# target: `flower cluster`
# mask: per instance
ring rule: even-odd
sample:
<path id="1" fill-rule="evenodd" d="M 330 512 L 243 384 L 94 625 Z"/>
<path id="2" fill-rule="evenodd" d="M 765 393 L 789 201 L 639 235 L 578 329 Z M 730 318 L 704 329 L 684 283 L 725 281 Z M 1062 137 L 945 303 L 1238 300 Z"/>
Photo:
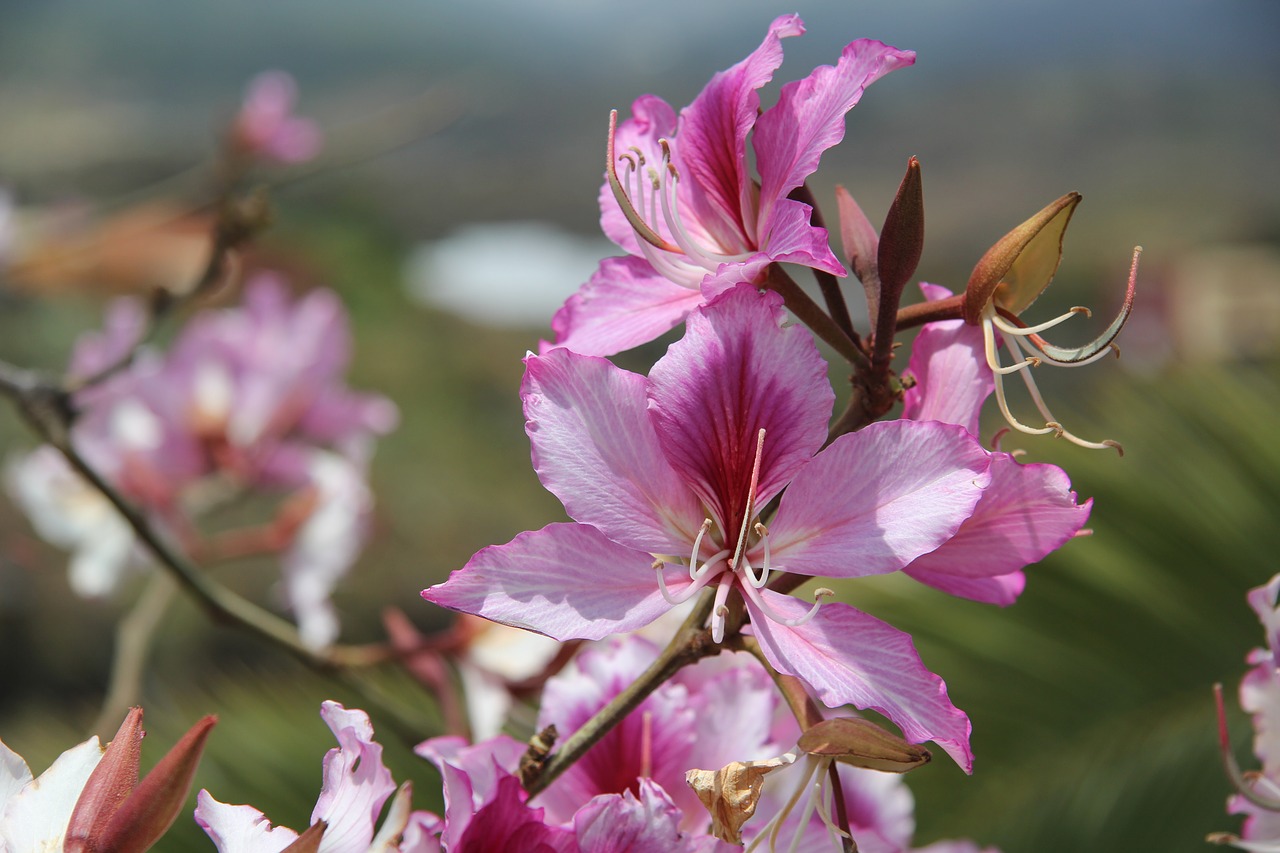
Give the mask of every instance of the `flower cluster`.
<path id="1" fill-rule="evenodd" d="M 1235 767 L 1226 735 L 1225 721 L 1222 727 L 1223 750 L 1229 767 L 1233 769 L 1239 791 L 1228 800 L 1229 813 L 1246 815 L 1240 836 L 1220 832 L 1209 839 L 1255 853 L 1273 853 L 1280 850 L 1280 575 L 1276 575 L 1268 583 L 1249 592 L 1247 601 L 1260 620 L 1266 637 L 1266 647 L 1253 649 L 1246 658 L 1252 667 L 1241 682 L 1239 693 L 1241 707 L 1252 716 L 1254 731 L 1253 751 L 1261 766 L 1261 771 L 1241 776 Z"/>
<path id="2" fill-rule="evenodd" d="M 282 551 L 285 599 L 297 616 L 304 641 L 317 648 L 334 640 L 338 622 L 327 597 L 359 553 L 372 503 L 364 475 L 375 437 L 394 428 L 398 412 L 386 398 L 351 391 L 342 383 L 351 348 L 345 315 L 335 295 L 317 290 L 294 302 L 279 279 L 263 275 L 247 284 L 243 307 L 205 312 L 192 319 L 165 354 L 143 350 L 127 361 L 145 324 L 142 306 L 127 300 L 111 305 L 103 332 L 88 335 L 77 344 L 69 370 L 73 380 L 90 380 L 71 400 L 78 414 L 69 439 L 87 461 L 161 529 L 216 559 L 252 547 Z M 8 486 L 43 537 L 72 551 L 71 587 L 84 596 L 102 596 L 115 589 L 129 564 L 138 562 L 133 531 L 104 498 L 73 472 L 54 448 L 46 446 L 9 463 Z M 196 526 L 197 517 L 247 492 L 283 496 L 276 518 L 257 543 L 205 539 Z"/>

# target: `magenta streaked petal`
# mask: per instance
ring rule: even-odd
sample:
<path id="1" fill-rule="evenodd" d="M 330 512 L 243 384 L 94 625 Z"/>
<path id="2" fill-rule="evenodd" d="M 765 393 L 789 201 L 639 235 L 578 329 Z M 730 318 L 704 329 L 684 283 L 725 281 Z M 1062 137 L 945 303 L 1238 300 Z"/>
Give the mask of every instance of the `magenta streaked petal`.
<path id="1" fill-rule="evenodd" d="M 527 746 L 505 735 L 501 735 L 471 746 L 462 737 L 450 736 L 433 738 L 416 746 L 414 752 L 435 764 L 442 777 L 446 819 L 442 839 L 447 849 L 454 850 L 476 812 L 498 795 L 498 782 L 514 772 Z"/>
<path id="2" fill-rule="evenodd" d="M 900 50 L 871 39 L 860 39 L 846 46 L 836 66 L 818 66 L 807 78 L 783 85 L 777 104 L 759 117 L 753 137 L 753 145 L 761 178 L 759 234 L 767 234 L 773 215 L 773 205 L 803 183 L 817 169 L 822 152 L 844 138 L 844 115 L 857 103 L 866 87 L 892 70 L 912 64 L 915 60 L 915 52 Z"/>
<path id="3" fill-rule="evenodd" d="M 857 432 L 841 436 L 801 470 L 783 496 L 776 518 L 769 526 L 773 562 L 779 569 L 814 576 L 855 577 L 896 571 L 950 539 L 973 512 L 989 480 L 989 455 L 961 427 L 933 422 L 892 421 L 875 423 Z"/>
<path id="4" fill-rule="evenodd" d="M 758 90 L 771 80 L 783 57 L 781 38 L 803 34 L 803 21 L 794 14 L 775 18 L 762 44 L 746 58 L 729 69 L 717 73 L 694 101 L 681 112 L 677 135 L 681 179 L 691 182 L 696 189 L 690 193 L 699 222 L 730 252 L 758 248 L 755 217 L 754 186 L 746 161 L 746 139 L 756 121 L 760 102 Z"/>
<path id="5" fill-rule="evenodd" d="M 1065 471 L 1049 464 L 1020 464 L 1008 454 L 991 455 L 991 482 L 969 518 L 960 528 L 956 535 L 931 553 L 919 557 L 904 571 L 918 580 L 957 595 L 1007 605 L 1021 590 L 1022 582 L 1010 577 L 1063 545 L 1079 531 L 1089 517 L 1092 500 L 1078 504 Z M 964 580 L 1003 579 L 995 588 L 987 585 L 969 586 Z"/>
<path id="6" fill-rule="evenodd" d="M 477 553 L 463 569 L 454 572 L 446 583 L 423 590 L 422 597 L 442 606 L 550 636 L 558 640 L 583 639 L 598 640 L 615 633 L 633 630 L 651 622 L 670 607 L 659 592 L 651 555 L 614 543 L 593 527 L 582 524 L 552 524 L 538 531 L 522 533 L 506 545 L 488 547 Z M 686 571 L 667 572 L 667 584 L 674 596 L 690 583 Z"/>
<path id="7" fill-rule="evenodd" d="M 932 420 L 961 425 L 975 436 L 979 435 L 979 417 L 982 405 L 994 389 L 994 377 L 986 363 L 981 327 L 966 325 L 962 319 L 927 324 L 920 332 L 912 346 L 912 353 L 907 370 L 915 379 L 916 384 L 905 392 L 903 418 L 914 420 Z M 927 298 L 933 301 L 951 296 L 950 291 L 937 285 L 921 284 Z"/>
<path id="8" fill-rule="evenodd" d="M 833 400 L 826 365 L 807 330 L 798 326 L 782 326 L 786 318 L 781 297 L 743 285 L 729 291 L 707 307 L 689 316 L 685 338 L 673 345 L 650 373 L 650 411 L 664 454 L 714 514 L 722 529 L 736 530 L 743 517 L 761 428 L 766 430 L 756 505 L 762 505 L 781 489 L 823 443 Z"/>
<path id="9" fill-rule="evenodd" d="M 848 704 L 882 713 L 901 729 L 906 740 L 918 743 L 933 740 L 968 773 L 972 773 L 972 754 L 969 744 L 971 726 L 968 717 L 950 702 L 944 681 L 924 666 L 909 635 L 847 605 L 835 603 L 824 604 L 812 620 L 798 627 L 786 627 L 771 621 L 748 599 L 752 628 L 768 660 L 776 669 L 804 680 L 827 707 L 836 708 Z M 795 598 L 766 590 L 761 591 L 768 606 L 784 619 L 802 618 L 811 606 Z"/>
<path id="10" fill-rule="evenodd" d="M 543 822 L 543 809 L 526 806 L 527 796 L 516 777 L 508 775 L 500 779 L 494 799 L 474 814 L 457 845 L 449 845 L 450 853 L 489 853 L 493 851 L 526 851 L 530 853 L 576 853 L 576 845 L 572 832 L 564 828 L 548 826 Z"/>
<path id="11" fill-rule="evenodd" d="M 544 356 L 528 356 L 521 392 L 534 467 L 543 485 L 561 500 L 570 516 L 601 531 L 614 542 L 653 554 L 686 554 L 704 517 L 695 497 L 665 459 L 646 411 L 646 378 L 617 368 L 605 359 L 579 355 L 564 349 L 554 349 Z"/>
<path id="12" fill-rule="evenodd" d="M 609 356 L 650 341 L 678 325 L 690 312 L 705 300 L 699 291 L 673 282 L 656 272 L 645 258 L 628 256 L 604 259 L 591 279 L 569 298 L 553 317 L 551 325 L 555 335 L 555 345 L 586 355 Z"/>

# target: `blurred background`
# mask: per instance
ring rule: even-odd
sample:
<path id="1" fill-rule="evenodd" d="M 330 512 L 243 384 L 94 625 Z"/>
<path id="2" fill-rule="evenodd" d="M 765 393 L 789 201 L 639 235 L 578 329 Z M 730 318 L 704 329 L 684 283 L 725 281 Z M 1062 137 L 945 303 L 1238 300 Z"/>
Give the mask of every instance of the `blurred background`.
<path id="1" fill-rule="evenodd" d="M 959 601 L 889 578 L 844 587 L 846 598 L 915 635 L 923 656 L 973 720 L 977 766 L 972 779 L 942 761 L 911 774 L 922 842 L 965 835 L 1014 853 L 1093 850 L 1202 851 L 1205 832 L 1239 827 L 1222 809 L 1229 787 L 1218 764 L 1210 684 L 1224 680 L 1232 706 L 1246 651 L 1264 638 L 1243 596 L 1280 569 L 1280 448 L 1273 439 L 1280 422 L 1280 5 L 1272 0 L 1084 2 L 796 2 L 784 8 L 750 0 L 647 4 L 294 0 L 177 4 L 148 0 L 0 2 L 0 184 L 10 196 L 9 268 L 0 291 L 0 359 L 60 371 L 78 333 L 98 326 L 104 301 L 199 267 L 202 243 L 178 227 L 157 227 L 145 250 L 112 254 L 113 234 L 208 201 L 208 164 L 250 78 L 267 68 L 288 71 L 299 82 L 298 112 L 319 121 L 326 143 L 319 160 L 272 174 L 275 223 L 247 256 L 249 265 L 283 270 L 298 288 L 334 287 L 352 311 L 356 343 L 351 385 L 391 396 L 402 409 L 400 430 L 381 442 L 372 469 L 378 504 L 375 538 L 336 596 L 347 642 L 379 641 L 382 608 L 401 607 L 424 633 L 445 629 L 451 618 L 417 597 L 480 548 L 564 517 L 531 472 L 517 393 L 523 354 L 547 334 L 550 315 L 612 249 L 597 230 L 607 113 L 650 91 L 679 106 L 756 45 L 777 13 L 800 11 L 809 33 L 788 41 L 779 83 L 835 60 L 844 44 L 864 35 L 918 51 L 918 63 L 876 83 L 849 117 L 847 134 L 810 183 L 832 222 L 835 184 L 847 186 L 875 222 L 881 220 L 911 154 L 922 162 L 929 232 L 919 277 L 958 289 L 992 241 L 1066 190 L 1083 192 L 1056 283 L 1032 312 L 1039 319 L 1078 303 L 1099 312 L 1079 341 L 1101 329 L 1120 296 L 1133 244 L 1145 246 L 1135 317 L 1120 340 L 1124 359 L 1040 377 L 1074 432 L 1123 441 L 1124 459 L 1043 440 L 1022 442 L 1030 458 L 1064 465 L 1082 496 L 1094 496 L 1093 531 L 1030 571 L 1024 597 L 1007 611 Z M 203 712 L 223 715 L 196 783 L 228 802 L 251 802 L 281 824 L 303 827 L 319 789 L 319 760 L 331 744 L 317 713 L 324 697 L 370 708 L 397 779 L 418 779 L 418 806 L 438 808 L 438 780 L 407 748 L 439 724 L 433 701 L 393 671 L 330 678 L 209 619 L 182 600 L 167 612 L 143 690 L 153 758 Z M 15 506 L 0 501 L 0 736 L 38 771 L 89 732 L 108 677 L 114 627 L 139 593 L 136 584 L 108 601 L 84 601 L 68 592 L 65 554 L 41 542 Z M 248 562 L 220 569 L 219 579 L 259 601 L 273 602 L 274 566 Z M 0 407 L 0 447 L 7 456 L 35 443 L 8 407 Z M 185 818 L 157 850 L 212 849 Z M 664 350 L 664 340 L 621 360 L 641 370 Z M 1248 762 L 1248 723 L 1232 715 L 1237 752 Z"/>

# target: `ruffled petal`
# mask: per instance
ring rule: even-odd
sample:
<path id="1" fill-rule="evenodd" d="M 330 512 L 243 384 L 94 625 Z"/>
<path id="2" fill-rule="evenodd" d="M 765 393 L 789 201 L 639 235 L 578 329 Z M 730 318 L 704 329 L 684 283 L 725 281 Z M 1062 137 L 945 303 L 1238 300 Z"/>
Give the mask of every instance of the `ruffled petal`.
<path id="1" fill-rule="evenodd" d="M 519 535 L 507 545 L 484 548 L 446 582 L 423 591 L 423 598 L 445 607 L 544 634 L 558 640 L 583 639 L 595 640 L 644 626 L 670 608 L 659 591 L 650 554 L 616 544 L 590 525 L 561 523 Z M 676 595 L 690 583 L 687 571 L 670 571 L 667 576 L 668 588 Z"/>
<path id="2" fill-rule="evenodd" d="M 1022 569 L 1056 550 L 1076 534 L 1088 519 L 1093 501 L 1078 504 L 1065 471 L 1049 464 L 1020 464 L 1008 454 L 992 454 L 991 481 L 971 515 L 954 536 L 936 550 L 918 558 L 904 570 L 915 579 L 953 594 L 998 604 L 1010 604 L 1022 590 Z"/>
<path id="3" fill-rule="evenodd" d="M 298 836 L 296 832 L 286 827 L 274 827 L 262 812 L 249 805 L 231 805 L 216 800 L 203 788 L 198 794 L 195 820 L 214 843 L 219 853 L 279 853 L 295 841 Z"/>
<path id="4" fill-rule="evenodd" d="M 781 297 L 742 284 L 688 318 L 686 335 L 653 367 L 650 376 L 650 410 L 663 452 L 711 511 L 722 528 L 735 537 L 745 511 L 760 429 L 766 430 L 756 503 L 762 505 L 781 489 L 823 443 L 833 400 L 825 363 L 806 328 L 785 325 Z"/>
<path id="5" fill-rule="evenodd" d="M 769 526 L 773 561 L 778 569 L 815 576 L 855 577 L 896 571 L 950 539 L 972 513 L 989 481 L 989 455 L 960 427 L 932 422 L 890 421 L 871 424 L 863 430 L 840 437 L 801 470 L 783 496 L 776 518 Z"/>
<path id="6" fill-rule="evenodd" d="M 555 335 L 554 346 L 563 347 L 585 355 L 609 356 L 651 341 L 678 325 L 695 308 L 703 302 L 703 295 L 696 289 L 677 284 L 656 272 L 645 258 L 628 256 L 604 259 L 591 279 L 569 298 L 553 317 L 551 325 Z"/>
<path id="7" fill-rule="evenodd" d="M 827 229 L 811 225 L 812 208 L 808 205 L 788 198 L 776 201 L 768 235 L 764 235 L 762 247 L 771 260 L 802 265 L 823 270 L 837 276 L 847 276 L 844 266 L 831 250 Z"/>
<path id="8" fill-rule="evenodd" d="M 847 605 L 836 603 L 825 604 L 810 621 L 798 627 L 787 627 L 771 621 L 748 599 L 752 628 L 768 660 L 776 669 L 804 680 L 825 705 L 834 708 L 849 704 L 883 714 L 902 730 L 905 739 L 918 743 L 933 740 L 968 773 L 972 772 L 972 754 L 969 743 L 971 725 L 967 716 L 950 702 L 944 681 L 924 666 L 909 635 Z M 802 618 L 810 606 L 793 597 L 762 590 L 767 605 L 784 619 Z"/>
<path id="9" fill-rule="evenodd" d="M 844 115 L 857 103 L 866 87 L 892 70 L 912 64 L 915 60 L 915 52 L 897 49 L 871 39 L 860 39 L 846 46 L 836 66 L 818 66 L 807 78 L 783 85 L 777 104 L 760 116 L 752 139 L 761 180 L 759 233 L 763 236 L 769 233 L 775 203 L 800 186 L 817 168 L 822 152 L 840 142 L 844 134 Z"/>
<path id="10" fill-rule="evenodd" d="M 649 853 L 654 850 L 669 853 L 690 853 L 722 849 L 729 851 L 738 848 L 719 844 L 715 839 L 681 834 L 679 829 L 682 813 L 663 788 L 650 779 L 642 779 L 637 783 L 638 795 L 629 792 L 596 796 L 574 815 L 573 824 L 579 850 L 583 853 Z"/>
<path id="11" fill-rule="evenodd" d="M 62 848 L 59 843 L 67 829 L 74 808 L 91 774 L 104 754 L 97 737 L 92 738 L 64 752 L 37 778 L 29 783 L 19 792 L 9 798 L 0 817 L 0 850 L 15 851 L 37 851 Z"/>
<path id="12" fill-rule="evenodd" d="M 382 746 L 373 740 L 373 729 L 366 713 L 357 709 L 348 710 L 335 701 L 322 702 L 321 715 L 339 743 L 339 748 L 328 751 L 323 762 L 323 786 L 311 817 L 312 824 L 322 819 L 327 823 L 324 839 L 325 849 L 364 851 L 374 837 L 377 819 L 386 800 L 394 792 L 396 787 L 389 770 L 382 761 Z"/>
<path id="13" fill-rule="evenodd" d="M 686 554 L 703 519 L 695 497 L 666 460 L 646 412 L 646 378 L 617 368 L 606 360 L 557 349 L 542 357 L 528 356 L 521 392 L 535 470 L 544 486 L 561 500 L 572 519 L 595 527 L 616 543 L 654 554 Z"/>
<path id="14" fill-rule="evenodd" d="M 699 221 L 729 253 L 759 248 L 756 238 L 754 187 L 746 163 L 746 139 L 756 121 L 760 103 L 758 90 L 772 79 L 783 58 L 781 38 L 803 34 L 803 21 L 792 13 L 774 19 L 762 44 L 746 58 L 729 69 L 717 73 L 694 101 L 681 112 L 677 138 L 681 179 L 690 181 L 696 189 L 690 194 Z"/>

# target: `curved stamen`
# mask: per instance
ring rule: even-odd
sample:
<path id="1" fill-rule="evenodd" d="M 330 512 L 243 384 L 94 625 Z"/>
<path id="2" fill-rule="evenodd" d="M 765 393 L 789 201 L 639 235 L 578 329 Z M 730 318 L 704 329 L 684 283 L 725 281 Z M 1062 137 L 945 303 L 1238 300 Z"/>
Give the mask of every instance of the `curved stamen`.
<path id="1" fill-rule="evenodd" d="M 715 594 L 711 624 L 713 641 L 717 644 L 723 642 L 726 629 L 726 619 L 729 613 L 727 602 L 728 595 L 733 585 L 734 573 L 726 571 L 720 575 L 720 581 Z"/>
<path id="2" fill-rule="evenodd" d="M 764 549 L 763 563 L 759 577 L 755 574 L 749 559 L 744 556 L 742 567 L 749 584 L 758 590 L 766 585 L 771 572 L 771 554 L 768 539 L 768 531 L 763 523 L 757 522 L 753 527 L 759 537 Z"/>
<path id="3" fill-rule="evenodd" d="M 1046 420 L 1046 427 L 1055 433 L 1055 435 L 1079 446 L 1089 449 L 1104 449 L 1111 448 L 1116 449 L 1123 457 L 1123 449 L 1121 445 L 1113 440 L 1104 440 L 1100 442 L 1087 441 L 1067 431 L 1049 410 L 1034 380 L 1029 373 L 1024 373 L 1023 378 L 1029 393 L 1039 412 Z M 1015 339 L 1009 336 L 1004 336 L 1006 346 L 1016 346 Z"/>
<path id="4" fill-rule="evenodd" d="M 775 850 L 779 834 L 783 825 L 807 788 L 822 760 L 807 755 L 804 774 L 791 797 L 772 819 L 764 826 L 756 837 L 746 849 L 745 853 L 753 853 L 767 837 L 770 851 Z M 801 835 L 805 825 L 800 824 Z"/>
<path id="5" fill-rule="evenodd" d="M 798 627 L 812 620 L 826 599 L 835 595 L 833 590 L 826 588 L 820 588 L 814 591 L 814 603 L 810 610 L 801 616 L 791 619 L 785 618 L 771 608 L 757 589 L 750 585 L 744 585 L 743 589 L 748 598 L 757 606 L 769 620 L 785 627 Z"/>
<path id="6" fill-rule="evenodd" d="M 636 209 L 630 197 L 618 177 L 616 163 L 619 158 L 615 156 L 615 143 L 617 111 L 613 109 L 610 114 L 606 159 L 606 177 L 612 192 L 624 216 L 642 241 L 665 251 L 678 252 L 678 248 L 664 239 L 645 222 L 643 217 Z"/>
<path id="7" fill-rule="evenodd" d="M 1021 423 L 1012 413 L 1007 404 L 1003 386 L 1003 376 L 1005 372 L 1001 368 L 994 341 L 994 333 L 989 314 L 993 312 L 989 305 L 984 311 L 980 324 L 984 338 L 984 348 L 988 365 L 993 372 L 995 395 L 999 409 L 1009 425 L 1020 432 L 1033 435 L 1044 435 L 1056 431 L 1051 428 L 1036 429 Z M 1023 376 L 1030 376 L 1025 371 Z"/>
<path id="8" fill-rule="evenodd" d="M 695 538 L 689 563 L 689 571 L 691 580 L 696 578 L 698 563 L 698 559 L 702 541 L 705 535 L 710 529 L 713 523 L 710 518 L 706 518 L 700 527 L 699 531 Z"/>
<path id="9" fill-rule="evenodd" d="M 696 595 L 716 577 L 722 574 L 733 576 L 723 570 L 711 571 L 708 567 L 715 564 L 711 561 L 705 564 L 699 574 L 688 587 L 678 594 L 672 594 L 667 586 L 663 572 L 665 565 L 662 560 L 655 560 L 653 567 L 656 572 L 660 592 L 666 602 L 674 606 L 685 603 Z"/>
<path id="10" fill-rule="evenodd" d="M 1066 313 L 1058 317 L 1035 326 L 1021 326 L 1013 324 L 997 313 L 994 318 L 994 323 L 1000 331 L 1016 335 L 1032 335 L 1057 326 L 1079 314 L 1083 313 L 1088 317 L 1092 317 L 1092 312 L 1085 306 L 1075 306 Z"/>

